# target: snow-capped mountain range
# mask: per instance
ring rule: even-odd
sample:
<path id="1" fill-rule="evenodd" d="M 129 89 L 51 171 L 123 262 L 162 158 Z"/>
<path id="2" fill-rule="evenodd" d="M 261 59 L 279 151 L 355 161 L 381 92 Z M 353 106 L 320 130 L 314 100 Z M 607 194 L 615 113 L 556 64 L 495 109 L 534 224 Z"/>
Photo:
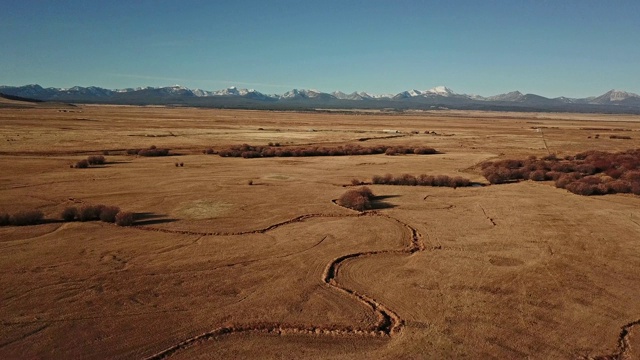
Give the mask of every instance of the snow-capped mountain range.
<path id="1" fill-rule="evenodd" d="M 567 97 L 549 98 L 533 94 L 524 94 L 518 91 L 486 97 L 478 95 L 458 93 L 442 85 L 425 90 L 412 89 L 395 94 L 376 95 L 365 92 L 354 92 L 349 94 L 339 91 L 327 93 L 312 89 L 293 89 L 282 94 L 265 94 L 253 89 L 241 89 L 234 87 L 213 91 L 198 89 L 191 89 L 178 85 L 163 87 L 142 87 L 111 90 L 93 86 L 87 87 L 76 86 L 69 88 L 44 88 L 39 85 L 27 85 L 23 86 L 0 86 L 0 93 L 8 95 L 47 101 L 56 101 L 88 103 L 141 104 L 178 104 L 200 106 L 258 107 L 262 108 L 271 106 L 275 108 L 290 107 L 358 107 L 364 104 L 369 108 L 450 108 L 487 109 L 492 107 L 561 110 L 565 108 L 571 111 L 585 109 L 597 111 L 597 106 L 616 106 L 620 109 L 633 108 L 640 108 L 640 95 L 624 91 L 612 90 L 602 95 L 584 98 L 571 98 Z"/>

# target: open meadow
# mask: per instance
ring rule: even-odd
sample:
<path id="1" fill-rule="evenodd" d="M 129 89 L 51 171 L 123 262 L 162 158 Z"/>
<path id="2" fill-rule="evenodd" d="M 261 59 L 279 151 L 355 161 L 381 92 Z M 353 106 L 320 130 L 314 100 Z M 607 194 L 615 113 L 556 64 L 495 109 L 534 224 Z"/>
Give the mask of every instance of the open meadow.
<path id="1" fill-rule="evenodd" d="M 444 111 L 392 113 L 378 112 L 287 112 L 160 107 L 30 104 L 6 101 L 0 112 L 0 214 L 39 210 L 45 218 L 38 226 L 0 226 L 0 358 L 217 359 L 221 358 L 326 359 L 461 359 L 639 359 L 640 350 L 640 196 L 631 194 L 581 196 L 554 186 L 553 181 L 521 181 L 491 186 L 482 174 L 481 163 L 489 160 L 571 155 L 590 150 L 614 152 L 640 148 L 640 116 L 626 115 Z M 280 150 L 299 147 L 426 147 L 438 150 L 436 154 L 244 157 L 222 157 L 215 153 L 235 145 L 269 146 Z M 62 221 L 61 214 L 66 208 L 100 204 L 118 207 L 136 216 L 132 227 L 100 221 Z M 475 187 L 408 186 L 371 184 L 373 175 L 441 175 L 466 177 Z M 375 195 L 368 210 L 361 212 L 336 205 L 336 199 L 362 181 Z M 90 156 L 104 156 L 105 163 L 77 169 L 73 165 Z M 128 149 L 169 149 L 169 156 L 141 156 Z"/>

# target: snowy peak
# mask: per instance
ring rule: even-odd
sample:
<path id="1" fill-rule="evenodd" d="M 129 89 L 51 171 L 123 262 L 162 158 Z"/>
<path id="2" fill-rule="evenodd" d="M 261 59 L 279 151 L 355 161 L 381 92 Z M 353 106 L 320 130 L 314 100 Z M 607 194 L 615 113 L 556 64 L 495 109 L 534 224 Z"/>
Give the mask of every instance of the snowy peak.
<path id="1" fill-rule="evenodd" d="M 518 102 L 524 100 L 525 95 L 518 91 L 513 91 L 508 93 L 487 97 L 486 100 L 491 101 L 507 101 Z"/>
<path id="2" fill-rule="evenodd" d="M 365 100 L 372 99 L 375 97 L 365 92 L 354 92 L 350 94 L 346 94 L 340 91 L 336 91 L 329 94 L 331 95 L 338 99 L 343 100 Z"/>
<path id="3" fill-rule="evenodd" d="M 615 90 L 611 90 L 606 93 L 593 99 L 588 102 L 589 104 L 606 105 L 623 105 L 640 106 L 640 95 L 623 91 Z"/>
<path id="4" fill-rule="evenodd" d="M 196 97 L 200 97 L 213 96 L 213 92 L 200 89 L 193 89 L 192 92 Z"/>
<path id="5" fill-rule="evenodd" d="M 429 94 L 443 96 L 448 96 L 455 95 L 455 93 L 450 89 L 444 86 L 437 86 L 433 88 L 425 91 L 424 90 L 423 94 Z"/>
<path id="6" fill-rule="evenodd" d="M 203 95 L 196 95 L 199 96 L 231 96 L 244 97 L 259 100 L 268 100 L 273 98 L 260 92 L 253 89 L 239 89 L 234 86 L 222 90 L 207 92 Z"/>
<path id="7" fill-rule="evenodd" d="M 178 85 L 174 85 L 172 86 L 164 87 L 156 89 L 156 90 L 164 95 L 173 96 L 195 96 L 191 90 L 183 86 Z"/>
<path id="8" fill-rule="evenodd" d="M 240 94 L 238 90 L 235 86 L 233 86 L 222 90 L 214 91 L 213 90 L 213 95 L 220 96 L 239 96 Z"/>
<path id="9" fill-rule="evenodd" d="M 613 89 L 606 93 L 594 99 L 593 102 L 599 103 L 614 102 L 619 102 L 624 101 L 631 98 L 640 98 L 640 95 L 623 91 Z"/>
<path id="10" fill-rule="evenodd" d="M 311 89 L 312 90 L 300 89 L 293 89 L 283 94 L 280 98 L 283 99 L 312 99 L 322 97 L 329 97 L 334 98 L 334 96 L 329 94 L 323 93 L 317 90 Z"/>
<path id="11" fill-rule="evenodd" d="M 396 99 L 408 98 L 417 97 L 432 97 L 439 96 L 448 97 L 456 95 L 452 90 L 444 86 L 439 86 L 426 90 L 418 90 L 414 89 L 405 91 L 397 94 L 393 97 Z"/>

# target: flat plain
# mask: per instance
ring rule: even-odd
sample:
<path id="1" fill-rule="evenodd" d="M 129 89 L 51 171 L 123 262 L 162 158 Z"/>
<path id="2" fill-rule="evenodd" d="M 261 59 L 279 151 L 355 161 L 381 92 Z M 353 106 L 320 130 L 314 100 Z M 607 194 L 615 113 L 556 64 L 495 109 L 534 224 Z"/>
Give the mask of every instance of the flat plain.
<path id="1" fill-rule="evenodd" d="M 211 358 L 338 359 L 405 358 L 533 359 L 640 358 L 640 197 L 632 195 L 580 196 L 554 187 L 552 182 L 530 182 L 462 188 L 369 185 L 379 199 L 374 209 L 361 213 L 335 205 L 333 201 L 346 191 L 353 178 L 367 182 L 374 175 L 420 174 L 462 176 L 486 185 L 478 164 L 488 160 L 557 154 L 563 156 L 589 150 L 617 151 L 640 148 L 640 116 L 580 114 L 441 111 L 406 113 L 362 112 L 287 112 L 159 107 L 13 104 L 0 110 L 0 212 L 40 209 L 50 221 L 40 225 L 0 227 L 0 358 L 142 358 L 207 359 Z M 244 159 L 202 154 L 202 150 L 241 144 L 266 145 L 270 142 L 286 146 L 431 146 L 440 152 L 434 155 L 375 155 Z M 140 215 L 132 228 L 101 222 L 57 222 L 64 207 L 84 204 L 113 205 Z M 142 157 L 126 154 L 127 149 L 153 146 L 171 149 L 172 157 Z M 86 169 L 70 168 L 77 160 L 106 152 L 107 164 Z M 630 136 L 630 140 L 609 138 L 617 133 Z"/>

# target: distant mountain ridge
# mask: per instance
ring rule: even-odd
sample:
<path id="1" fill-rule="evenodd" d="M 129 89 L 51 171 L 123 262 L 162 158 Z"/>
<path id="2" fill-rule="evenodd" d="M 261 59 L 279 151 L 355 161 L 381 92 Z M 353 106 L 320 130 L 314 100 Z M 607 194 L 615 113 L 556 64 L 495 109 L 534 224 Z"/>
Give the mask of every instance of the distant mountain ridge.
<path id="1" fill-rule="evenodd" d="M 611 90 L 602 95 L 584 98 L 571 98 L 567 97 L 549 98 L 534 94 L 526 94 L 516 91 L 486 97 L 478 95 L 460 94 L 444 86 L 439 86 L 425 90 L 407 90 L 394 95 L 377 95 L 364 92 L 354 92 L 349 94 L 339 91 L 327 93 L 312 89 L 293 89 L 282 94 L 265 94 L 253 89 L 241 89 L 234 87 L 213 91 L 198 89 L 191 89 L 178 85 L 163 87 L 142 87 L 111 90 L 93 86 L 86 87 L 76 86 L 69 88 L 45 88 L 36 84 L 20 86 L 0 86 L 0 93 L 8 95 L 44 101 L 56 101 L 86 103 L 130 104 L 149 105 L 154 104 L 244 108 L 270 108 L 277 109 L 294 108 L 385 108 L 408 109 L 431 109 L 438 108 L 494 110 L 603 112 L 640 113 L 640 95 L 618 90 Z"/>

